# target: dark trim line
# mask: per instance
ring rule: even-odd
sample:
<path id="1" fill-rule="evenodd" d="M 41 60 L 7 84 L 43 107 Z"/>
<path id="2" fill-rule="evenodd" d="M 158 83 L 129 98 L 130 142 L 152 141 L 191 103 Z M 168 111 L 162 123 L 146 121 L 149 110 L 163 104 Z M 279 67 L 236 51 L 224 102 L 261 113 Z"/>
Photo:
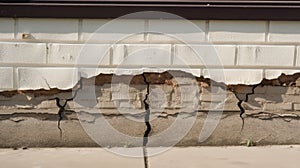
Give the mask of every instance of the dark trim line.
<path id="1" fill-rule="evenodd" d="M 157 0 L 151 1 L 131 0 L 126 3 L 125 1 L 110 0 L 100 1 L 96 0 L 86 1 L 75 0 L 75 2 L 66 2 L 62 3 L 54 2 L 45 2 L 42 0 L 32 0 L 32 2 L 13 2 L 15 3 L 0 0 L 0 17 L 8 17 L 47 18 L 116 18 L 131 13 L 143 11 L 159 11 L 172 13 L 188 19 L 202 19 L 233 20 L 300 20 L 300 1 L 262 1 L 258 2 L 252 1 L 239 1 L 235 0 L 227 1 L 214 1 L 212 0 L 195 2 L 195 0 L 190 0 L 179 2 L 175 0 L 171 0 L 164 2 Z M 134 18 L 149 18 L 149 16 L 134 16 Z M 150 16 L 150 19 L 156 18 L 160 18 L 160 16 Z"/>

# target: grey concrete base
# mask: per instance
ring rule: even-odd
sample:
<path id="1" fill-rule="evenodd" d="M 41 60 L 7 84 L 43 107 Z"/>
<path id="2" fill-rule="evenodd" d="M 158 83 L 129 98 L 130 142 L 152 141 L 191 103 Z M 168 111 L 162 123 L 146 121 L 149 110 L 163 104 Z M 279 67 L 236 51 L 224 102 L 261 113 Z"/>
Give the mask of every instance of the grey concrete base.
<path id="1" fill-rule="evenodd" d="M 242 125 L 242 121 L 239 117 L 239 113 L 235 112 L 224 112 L 221 120 L 214 132 L 205 142 L 199 144 L 199 135 L 208 113 L 201 112 L 197 112 L 197 119 L 192 128 L 182 140 L 175 145 L 180 146 L 215 145 L 219 146 L 228 145 L 240 145 L 245 144 L 248 140 L 257 145 L 290 144 L 300 144 L 300 121 L 295 119 L 287 120 L 280 118 L 267 119 L 251 118 L 245 118 L 245 125 L 243 130 L 241 130 Z M 1 129 L 0 134 L 0 147 L 10 148 L 17 147 L 95 147 L 99 145 L 90 138 L 85 131 L 75 115 L 67 120 L 62 120 L 61 124 L 62 134 L 60 138 L 60 132 L 57 126 L 57 119 L 55 114 L 36 114 L 33 116 L 13 117 L 1 120 L 0 125 Z M 144 132 L 146 127 L 144 122 L 135 122 L 121 115 L 112 115 L 104 117 L 108 121 L 113 128 L 126 135 L 138 137 L 143 137 Z M 124 141 L 116 137 L 112 136 L 108 129 L 97 128 L 96 130 L 102 132 L 104 136 L 101 137 L 101 146 L 104 147 L 120 147 L 124 146 L 129 147 L 134 147 L 141 146 L 142 142 L 140 140 L 129 142 Z M 150 137 L 158 134 L 169 128 L 176 119 L 176 115 L 171 115 L 166 117 L 159 117 L 150 121 L 152 128 Z M 164 146 L 173 140 L 166 138 L 158 138 L 149 143 L 149 146 Z M 175 136 L 182 131 L 180 126 L 177 130 L 172 130 L 172 135 Z M 84 121 L 89 124 L 93 124 L 92 122 Z"/>

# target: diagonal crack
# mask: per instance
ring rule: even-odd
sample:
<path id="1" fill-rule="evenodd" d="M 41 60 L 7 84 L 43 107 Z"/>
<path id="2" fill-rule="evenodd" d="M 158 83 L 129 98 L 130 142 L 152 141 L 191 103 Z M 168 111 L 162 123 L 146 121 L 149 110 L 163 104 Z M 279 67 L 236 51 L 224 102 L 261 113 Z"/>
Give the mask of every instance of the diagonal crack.
<path id="1" fill-rule="evenodd" d="M 242 105 L 243 102 L 248 102 L 249 95 L 253 95 L 255 93 L 255 89 L 261 84 L 255 84 L 257 85 L 253 85 L 250 93 L 246 93 L 245 95 L 245 99 L 244 100 L 238 96 L 238 94 L 235 90 L 231 89 L 231 90 L 239 101 L 238 100 L 237 106 L 239 107 L 240 111 L 240 117 L 242 120 L 242 125 L 241 130 L 243 130 L 244 126 L 244 119 L 243 114 L 245 114 L 245 110 L 243 106 Z"/>
<path id="2" fill-rule="evenodd" d="M 148 161 L 147 146 L 148 141 L 148 137 L 151 131 L 151 126 L 149 120 L 150 116 L 150 112 L 149 103 L 148 105 L 147 101 L 150 91 L 150 83 L 148 82 L 147 81 L 145 74 L 143 73 L 142 75 L 145 83 L 147 86 L 147 90 L 146 88 L 147 94 L 146 92 L 145 99 L 143 101 L 145 108 L 146 111 L 145 118 L 146 129 L 143 138 L 143 147 L 144 163 L 144 167 L 147 168 L 149 167 Z"/>
<path id="3" fill-rule="evenodd" d="M 57 107 L 59 107 L 58 116 L 59 117 L 58 120 L 58 124 L 57 126 L 60 132 L 60 136 L 62 139 L 62 130 L 60 126 L 62 120 L 64 115 L 64 113 L 66 110 L 65 108 L 67 104 L 69 101 L 73 101 L 74 99 L 77 95 L 80 89 L 81 90 L 82 88 L 82 77 L 79 81 L 79 86 L 75 91 L 74 95 L 70 98 L 69 99 L 65 99 L 65 103 L 64 101 L 63 105 L 59 103 L 62 101 L 59 97 L 55 97 L 56 103 Z M 52 100 L 54 99 L 49 99 Z"/>

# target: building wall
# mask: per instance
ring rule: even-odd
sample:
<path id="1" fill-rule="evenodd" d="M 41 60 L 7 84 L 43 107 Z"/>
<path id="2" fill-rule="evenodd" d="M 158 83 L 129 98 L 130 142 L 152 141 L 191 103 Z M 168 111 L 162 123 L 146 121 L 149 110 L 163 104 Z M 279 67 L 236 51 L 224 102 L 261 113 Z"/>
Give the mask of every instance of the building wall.
<path id="1" fill-rule="evenodd" d="M 94 142 L 84 133 L 80 126 L 80 122 L 92 122 L 97 116 L 78 118 L 72 112 L 82 108 L 76 107 L 76 102 L 70 101 L 62 110 L 68 110 L 62 120 L 64 140 L 60 139 L 56 126 L 58 120 L 57 115 L 59 109 L 54 98 L 58 97 L 63 102 L 72 97 L 72 88 L 76 90 L 80 78 L 84 76 L 84 85 L 95 84 L 97 107 L 112 122 L 117 121 L 114 126 L 126 133 L 141 137 L 144 132 L 144 123 L 131 124 L 120 115 L 120 111 L 135 118 L 140 114 L 144 114 L 145 108 L 146 84 L 150 85 L 149 98 L 150 110 L 156 120 L 151 123 L 155 133 L 163 131 L 166 123 L 171 124 L 182 108 L 188 108 L 190 113 L 197 112 L 199 116 L 191 132 L 181 141 L 179 145 L 199 145 L 198 134 L 208 112 L 212 110 L 224 110 L 220 124 L 210 139 L 203 144 L 208 145 L 237 145 L 245 139 L 267 139 L 261 144 L 291 144 L 300 143 L 300 134 L 291 132 L 298 132 L 300 103 L 300 77 L 299 73 L 300 61 L 299 49 L 300 41 L 300 21 L 268 21 L 192 20 L 192 25 L 182 20 L 116 20 L 112 27 L 96 30 L 110 21 L 99 19 L 58 19 L 0 18 L 0 104 L 0 125 L 5 130 L 0 133 L 0 147 L 29 146 L 95 146 Z M 117 139 L 108 138 L 103 141 L 119 146 Z M 239 115 L 245 118 L 245 127 L 242 133 L 240 131 L 241 123 Z M 88 88 L 84 88 L 79 95 L 91 102 L 84 94 L 89 92 Z M 146 71 L 147 83 L 143 80 L 141 74 Z M 92 60 L 100 55 L 101 59 L 97 61 Z M 92 52 L 85 55 L 85 49 Z M 214 82 L 217 90 L 211 88 Z M 151 145 L 160 145 L 158 141 Z M 170 74 L 163 71 L 172 70 Z M 128 78 L 133 80 L 126 84 Z M 241 114 L 244 109 L 247 115 Z M 224 78 L 218 76 L 219 71 Z M 190 88 L 195 85 L 197 90 Z M 200 54 L 200 60 L 196 53 Z M 116 76 L 115 82 L 112 77 Z"/>

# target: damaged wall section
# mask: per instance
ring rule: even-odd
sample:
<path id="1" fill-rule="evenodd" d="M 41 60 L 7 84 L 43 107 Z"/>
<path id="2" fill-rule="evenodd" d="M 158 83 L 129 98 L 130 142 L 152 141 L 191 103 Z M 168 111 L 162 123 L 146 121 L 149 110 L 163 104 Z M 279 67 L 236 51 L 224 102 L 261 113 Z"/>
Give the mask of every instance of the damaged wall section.
<path id="1" fill-rule="evenodd" d="M 145 97 L 148 93 L 144 77 L 146 77 L 149 87 L 149 96 L 147 100 L 151 112 L 149 121 L 152 128 L 149 136 L 157 135 L 170 127 L 178 115 L 186 113 L 197 113 L 197 119 L 193 127 L 177 145 L 238 145 L 248 139 L 257 140 L 264 138 L 259 144 L 299 144 L 300 135 L 297 130 L 300 125 L 299 121 L 300 101 L 300 74 L 288 75 L 282 74 L 279 78 L 271 80 L 264 80 L 256 85 L 227 85 L 202 77 L 197 77 L 181 71 L 159 73 L 148 73 L 133 76 L 127 75 L 118 76 L 110 74 L 101 74 L 95 77 L 84 79 L 75 85 L 74 90 L 61 90 L 57 89 L 43 90 L 24 90 L 0 92 L 1 106 L 0 124 L 2 128 L 0 135 L 0 147 L 6 147 L 37 146 L 41 147 L 66 146 L 98 146 L 85 133 L 79 122 L 93 123 L 102 114 L 115 129 L 127 135 L 143 137 L 145 130 L 144 118 L 145 114 Z M 199 144 L 198 137 L 208 113 L 212 106 L 217 106 L 224 102 L 224 110 L 221 121 L 212 135 L 207 141 Z M 86 92 L 90 85 L 95 85 L 95 97 L 97 101 L 96 107 L 100 111 L 92 112 L 83 106 L 77 104 L 73 99 L 81 92 Z M 139 146 L 138 142 L 121 142 L 113 137 L 108 137 L 102 142 L 108 146 Z M 240 116 L 245 119 L 245 126 L 241 131 L 242 123 L 239 117 L 242 111 L 241 107 L 246 113 Z M 195 83 L 200 91 L 188 90 L 187 86 Z M 195 107 L 194 111 L 181 111 L 184 105 Z M 61 126 L 61 138 L 57 123 L 62 117 Z M 162 141 L 151 143 L 159 146 L 164 145 Z M 211 90 L 212 85 L 216 86 L 218 90 Z M 75 112 L 81 113 L 79 119 Z M 224 100 L 220 94 L 226 94 Z M 186 102 L 182 103 L 183 95 Z M 129 94 L 122 94 L 124 90 Z M 59 99 L 60 106 L 56 105 Z M 129 84 L 123 83 L 130 80 Z"/>
<path id="2" fill-rule="evenodd" d="M 197 114 L 197 118 L 192 128 L 177 145 L 237 145 L 246 139 L 257 141 L 261 138 L 260 144 L 299 144 L 299 128 L 298 114 L 300 110 L 299 89 L 300 45 L 299 30 L 300 26 L 299 21 L 271 21 L 265 20 L 257 21 L 235 20 L 197 20 L 187 21 L 183 19 L 120 19 L 115 21 L 115 29 L 110 28 L 105 31 L 95 32 L 98 28 L 113 20 L 105 19 L 60 19 L 38 18 L 0 18 L 0 60 L 0 125 L 2 129 L 0 133 L 0 147 L 38 146 L 42 147 L 65 146 L 98 146 L 88 135 L 80 124 L 92 124 L 104 117 L 117 130 L 127 135 L 143 137 L 145 133 L 145 98 L 148 92 L 142 74 L 144 74 L 149 84 L 149 96 L 147 100 L 151 112 L 150 117 L 151 130 L 149 137 L 157 135 L 168 128 L 179 117 L 186 121 Z M 206 142 L 199 143 L 198 136 L 209 113 L 214 107 L 216 111 L 220 111 L 223 104 L 224 108 L 220 122 L 213 134 Z M 139 142 L 121 142 L 116 138 L 102 139 L 102 146 L 140 146 Z M 82 95 L 77 97 L 74 91 L 80 88 L 79 80 L 82 79 L 83 86 L 77 93 Z M 155 146 L 161 145 L 162 139 L 147 144 Z M 132 34 L 124 31 L 125 24 L 129 32 L 139 30 Z M 84 104 L 80 104 L 75 99 L 80 97 Z M 99 52 L 102 60 L 90 61 L 99 57 Z M 60 118 L 60 123 L 61 135 L 57 126 Z M 90 110 L 87 106 L 95 107 L 96 111 Z M 89 93 L 94 94 L 94 99 L 90 99 Z M 190 85 L 197 86 L 197 89 L 191 89 Z M 83 51 L 93 51 L 82 55 Z M 173 134 L 177 133 L 182 129 L 178 128 Z"/>

